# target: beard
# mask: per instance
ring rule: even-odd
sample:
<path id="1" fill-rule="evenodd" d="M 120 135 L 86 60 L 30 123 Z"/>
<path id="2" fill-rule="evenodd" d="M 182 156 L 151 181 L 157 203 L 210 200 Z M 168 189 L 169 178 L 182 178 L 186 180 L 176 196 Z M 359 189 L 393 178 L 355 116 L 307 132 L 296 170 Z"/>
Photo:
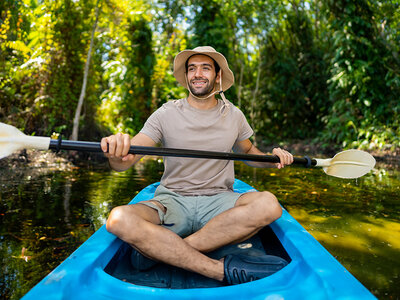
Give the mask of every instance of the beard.
<path id="1" fill-rule="evenodd" d="M 198 78 L 196 78 L 192 80 L 189 85 L 189 88 L 191 92 L 194 96 L 206 96 L 212 92 L 214 88 L 216 78 L 213 79 L 212 82 L 209 82 L 208 79 Z M 196 89 L 193 85 L 193 81 L 196 80 L 202 80 L 206 81 L 206 85 L 202 88 L 200 89 Z"/>

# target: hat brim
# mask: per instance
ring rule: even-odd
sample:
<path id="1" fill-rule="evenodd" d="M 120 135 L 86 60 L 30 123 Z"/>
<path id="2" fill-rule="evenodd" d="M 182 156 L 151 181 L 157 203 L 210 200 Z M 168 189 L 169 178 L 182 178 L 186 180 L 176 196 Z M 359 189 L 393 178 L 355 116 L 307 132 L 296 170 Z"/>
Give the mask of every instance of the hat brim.
<path id="1" fill-rule="evenodd" d="M 225 91 L 231 87 L 234 83 L 234 76 L 228 65 L 226 58 L 221 54 L 217 52 L 211 51 L 201 51 L 189 50 L 185 50 L 179 53 L 178 53 L 174 60 L 174 67 L 173 74 L 178 82 L 184 87 L 188 89 L 186 82 L 185 75 L 186 77 L 186 69 L 185 65 L 187 60 L 192 56 L 197 54 L 198 55 L 205 55 L 210 57 L 216 61 L 222 71 L 222 90 Z"/>

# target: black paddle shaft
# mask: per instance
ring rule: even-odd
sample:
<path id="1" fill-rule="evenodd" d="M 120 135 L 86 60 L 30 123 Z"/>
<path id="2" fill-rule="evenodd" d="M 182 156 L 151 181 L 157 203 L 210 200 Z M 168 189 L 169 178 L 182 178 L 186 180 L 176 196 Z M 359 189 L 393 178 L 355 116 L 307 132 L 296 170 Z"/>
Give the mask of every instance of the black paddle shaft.
<path id="1" fill-rule="evenodd" d="M 250 161 L 276 163 L 280 162 L 279 157 L 274 155 L 255 155 L 236 153 L 230 153 L 198 150 L 180 149 L 155 147 L 131 146 L 129 152 L 130 154 L 151 155 L 161 156 L 182 157 L 193 158 L 212 159 L 227 160 Z M 90 152 L 103 152 L 99 142 L 74 141 L 68 140 L 62 140 L 60 139 L 56 140 L 52 139 L 48 148 L 56 151 L 63 150 L 72 150 Z M 294 164 L 297 164 L 309 167 L 317 164 L 316 160 L 306 156 L 304 157 L 294 157 Z"/>

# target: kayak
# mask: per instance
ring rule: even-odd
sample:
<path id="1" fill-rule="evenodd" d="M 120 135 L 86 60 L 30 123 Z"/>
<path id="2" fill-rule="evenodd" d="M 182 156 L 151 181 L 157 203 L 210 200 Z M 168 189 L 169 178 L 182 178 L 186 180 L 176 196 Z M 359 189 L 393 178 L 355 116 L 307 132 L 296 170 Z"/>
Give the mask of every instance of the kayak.
<path id="1" fill-rule="evenodd" d="M 282 217 L 260 231 L 257 235 L 242 243 L 223 247 L 209 254 L 212 258 L 220 258 L 228 254 L 254 251 L 282 257 L 289 262 L 287 266 L 268 277 L 244 284 L 225 286 L 220 282 L 177 268 L 160 263 L 146 271 L 139 271 L 133 268 L 130 262 L 131 247 L 105 229 L 104 225 L 62 263 L 26 294 L 23 299 L 137 299 L 213 299 L 217 298 L 238 299 L 377 299 L 351 274 L 284 209 Z M 154 183 L 141 191 L 129 204 L 151 199 L 159 183 Z M 237 179 L 234 185 L 234 190 L 240 193 L 255 191 L 253 187 Z"/>

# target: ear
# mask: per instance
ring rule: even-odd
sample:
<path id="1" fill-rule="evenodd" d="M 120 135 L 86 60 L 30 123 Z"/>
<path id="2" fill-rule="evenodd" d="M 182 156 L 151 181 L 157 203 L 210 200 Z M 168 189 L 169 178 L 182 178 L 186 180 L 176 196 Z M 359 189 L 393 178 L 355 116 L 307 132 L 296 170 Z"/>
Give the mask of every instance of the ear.
<path id="1" fill-rule="evenodd" d="M 218 83 L 219 85 L 222 74 L 222 70 L 220 69 L 221 70 L 217 73 L 216 78 L 216 83 Z"/>

